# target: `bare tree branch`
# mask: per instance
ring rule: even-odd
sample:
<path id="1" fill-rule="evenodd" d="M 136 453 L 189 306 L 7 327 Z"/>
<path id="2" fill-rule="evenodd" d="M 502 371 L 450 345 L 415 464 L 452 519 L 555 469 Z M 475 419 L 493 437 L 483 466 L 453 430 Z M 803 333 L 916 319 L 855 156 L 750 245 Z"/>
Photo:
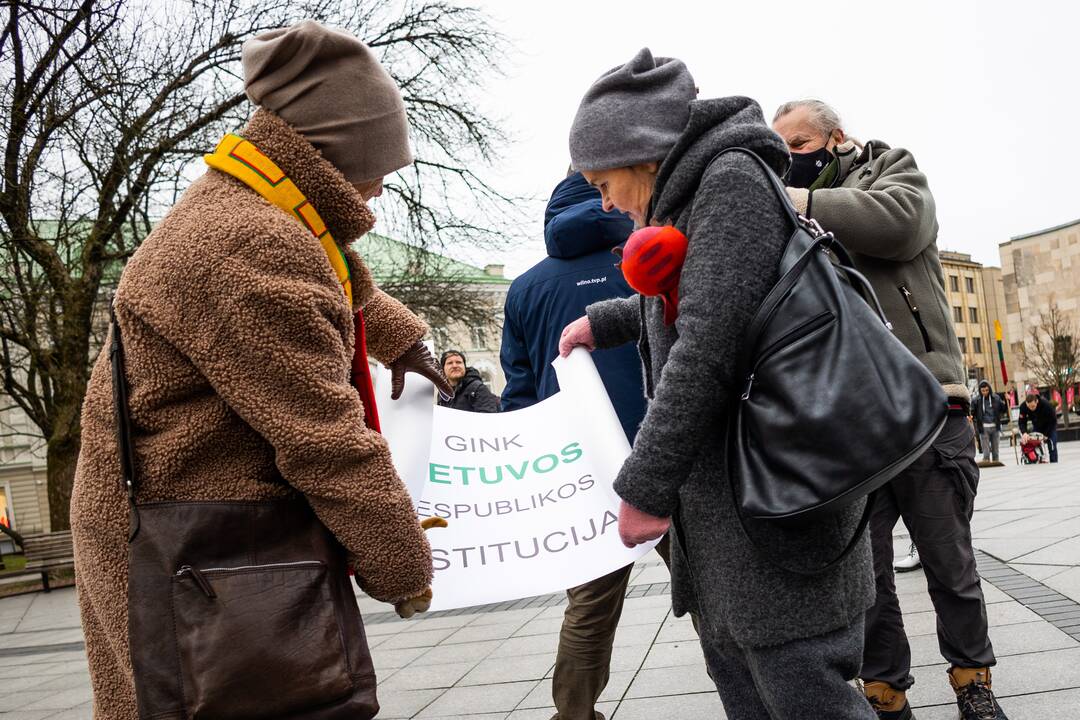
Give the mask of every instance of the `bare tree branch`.
<path id="1" fill-rule="evenodd" d="M 1038 326 L 1031 328 L 1028 338 L 1022 349 L 1022 359 L 1024 366 L 1035 375 L 1037 383 L 1059 393 L 1062 399 L 1063 420 L 1065 427 L 1069 426 L 1068 388 L 1075 386 L 1080 377 L 1080 339 L 1073 325 L 1054 303 L 1044 313 Z"/>
<path id="2" fill-rule="evenodd" d="M 480 10 L 441 0 L 191 0 L 163 3 L 152 0 L 7 0 L 0 26 L 0 147 L 0 356 L 5 404 L 18 408 L 39 428 L 46 447 L 52 527 L 66 528 L 72 474 L 79 445 L 81 403 L 89 377 L 89 365 L 104 336 L 101 293 L 116 284 L 124 262 L 201 167 L 201 154 L 213 148 L 223 132 L 239 128 L 251 110 L 244 99 L 239 61 L 242 43 L 253 35 L 309 18 L 353 31 L 372 46 L 403 90 L 417 163 L 387 180 L 387 193 L 379 203 L 380 229 L 417 248 L 504 248 L 518 223 L 518 205 L 484 178 L 506 138 L 497 120 L 482 112 L 478 101 L 486 79 L 499 71 L 508 45 Z M 388 284 L 415 310 L 437 322 L 474 321 L 489 310 L 490 298 L 430 258 Z"/>

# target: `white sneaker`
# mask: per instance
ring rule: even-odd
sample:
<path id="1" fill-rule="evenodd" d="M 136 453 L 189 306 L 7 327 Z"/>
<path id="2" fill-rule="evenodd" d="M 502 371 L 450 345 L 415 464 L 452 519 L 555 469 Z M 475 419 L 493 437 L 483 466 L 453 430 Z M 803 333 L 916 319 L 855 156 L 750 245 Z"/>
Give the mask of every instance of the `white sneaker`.
<path id="1" fill-rule="evenodd" d="M 901 557 L 894 560 L 894 570 L 898 572 L 907 572 L 916 570 L 921 567 L 921 562 L 918 551 L 913 542 L 910 547 L 909 554 Z"/>

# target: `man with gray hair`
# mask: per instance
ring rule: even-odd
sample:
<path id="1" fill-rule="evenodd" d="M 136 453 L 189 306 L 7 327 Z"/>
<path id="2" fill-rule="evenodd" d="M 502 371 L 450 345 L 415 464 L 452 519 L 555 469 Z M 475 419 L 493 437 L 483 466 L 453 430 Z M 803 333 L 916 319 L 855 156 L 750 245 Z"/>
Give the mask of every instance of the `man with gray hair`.
<path id="1" fill-rule="evenodd" d="M 861 674 L 869 701 L 883 720 L 911 720 L 913 716 L 905 694 L 912 685 L 911 654 L 894 585 L 892 529 L 902 516 L 922 561 L 936 613 L 940 651 L 951 664 L 948 675 L 956 694 L 961 720 L 1005 720 L 1005 715 L 992 694 L 990 668 L 996 661 L 988 633 L 986 609 L 972 547 L 970 524 L 980 472 L 974 460 L 975 434 L 968 420 L 969 398 L 959 343 L 950 316 L 936 241 L 938 228 L 934 199 L 911 153 L 875 140 L 861 145 L 846 137 L 837 111 L 817 99 L 785 103 L 777 110 L 772 127 L 787 143 L 793 159 L 786 179 L 790 196 L 800 213 L 818 221 L 848 249 L 860 271 L 869 278 L 899 339 L 934 373 L 949 398 L 949 417 L 934 446 L 875 495 L 870 527 L 877 588 L 877 601 L 866 617 L 866 642 Z"/>

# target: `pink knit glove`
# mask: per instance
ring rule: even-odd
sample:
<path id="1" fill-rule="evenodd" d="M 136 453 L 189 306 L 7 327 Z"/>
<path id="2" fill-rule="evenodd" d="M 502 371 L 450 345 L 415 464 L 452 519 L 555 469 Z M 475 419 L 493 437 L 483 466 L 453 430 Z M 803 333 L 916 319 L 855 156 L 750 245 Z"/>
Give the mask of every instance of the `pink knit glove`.
<path id="1" fill-rule="evenodd" d="M 671 519 L 654 516 L 639 510 L 622 500 L 620 507 L 618 527 L 620 538 L 625 546 L 629 548 L 661 537 L 669 530 Z"/>

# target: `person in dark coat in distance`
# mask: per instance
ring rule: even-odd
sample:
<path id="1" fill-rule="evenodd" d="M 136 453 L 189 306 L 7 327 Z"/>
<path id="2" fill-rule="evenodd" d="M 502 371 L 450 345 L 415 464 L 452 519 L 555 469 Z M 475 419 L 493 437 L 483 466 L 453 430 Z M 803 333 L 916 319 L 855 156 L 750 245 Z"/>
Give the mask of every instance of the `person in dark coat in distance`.
<path id="1" fill-rule="evenodd" d="M 504 412 L 530 406 L 560 391 L 551 361 L 557 357 L 562 328 L 582 315 L 588 305 L 608 299 L 629 297 L 634 294 L 616 264 L 612 249 L 622 245 L 634 227 L 632 221 L 621 212 L 604 210 L 600 193 L 590 186 L 581 174 L 573 171 L 554 188 L 545 213 L 545 239 L 548 257 L 514 280 L 506 297 L 501 362 L 508 382 L 501 399 Z M 591 720 L 604 717 L 594 708 L 609 679 L 613 642 L 633 564 L 568 590 L 567 601 L 553 676 L 552 693 L 558 720 Z M 593 358 L 628 440 L 632 444 L 647 407 L 639 358 L 632 344 L 593 353 Z M 666 539 L 656 549 L 667 561 Z"/>
<path id="2" fill-rule="evenodd" d="M 991 461 L 995 463 L 999 463 L 999 439 L 1001 427 L 1001 417 L 1007 410 L 1005 403 L 998 394 L 994 393 L 993 389 L 988 381 L 984 380 L 979 383 L 978 390 L 972 405 L 972 415 L 975 428 L 982 438 L 982 458 L 984 462 Z"/>
<path id="3" fill-rule="evenodd" d="M 1038 394 L 1029 393 L 1020 409 L 1018 421 L 1019 428 L 1022 435 L 1022 442 L 1028 442 L 1028 424 L 1031 423 L 1032 427 L 1031 431 L 1040 433 L 1047 437 L 1050 463 L 1058 463 L 1057 436 L 1057 421 L 1055 408 L 1046 400 Z"/>
<path id="4" fill-rule="evenodd" d="M 439 406 L 471 412 L 492 413 L 499 412 L 499 399 L 486 385 L 478 370 L 467 366 L 465 355 L 459 350 L 447 350 L 441 355 L 440 364 L 454 391 L 454 396 L 448 399 L 440 393 L 438 401 Z"/>
<path id="5" fill-rule="evenodd" d="M 795 228 L 767 173 L 783 174 L 790 163 L 786 146 L 766 124 L 759 104 L 746 96 L 696 100 L 696 83 L 681 60 L 653 56 L 647 48 L 595 81 L 583 98 L 569 136 L 572 163 L 601 192 L 605 207 L 624 210 L 638 226 L 672 225 L 689 239 L 678 288 L 677 315 L 670 323 L 661 297 L 630 297 L 590 305 L 585 316 L 566 327 L 559 349 L 565 355 L 578 345 L 593 349 L 638 342 L 649 405 L 632 450 L 613 485 L 620 498 L 619 535 L 628 547 L 660 537 L 670 528 L 673 614 L 697 613 L 703 656 L 729 718 L 785 720 L 874 720 L 874 710 L 850 683 L 860 668 L 865 611 L 874 603 L 869 540 L 863 533 L 849 556 L 812 578 L 777 567 L 764 553 L 800 567 L 821 567 L 838 556 L 857 530 L 866 503 L 858 500 L 833 517 L 794 526 L 747 520 L 753 543 L 744 531 L 726 473 L 725 418 L 742 392 L 738 368 L 747 330 L 755 312 L 778 281 L 781 256 Z M 743 152 L 719 153 L 730 148 L 751 149 L 770 170 Z"/>

